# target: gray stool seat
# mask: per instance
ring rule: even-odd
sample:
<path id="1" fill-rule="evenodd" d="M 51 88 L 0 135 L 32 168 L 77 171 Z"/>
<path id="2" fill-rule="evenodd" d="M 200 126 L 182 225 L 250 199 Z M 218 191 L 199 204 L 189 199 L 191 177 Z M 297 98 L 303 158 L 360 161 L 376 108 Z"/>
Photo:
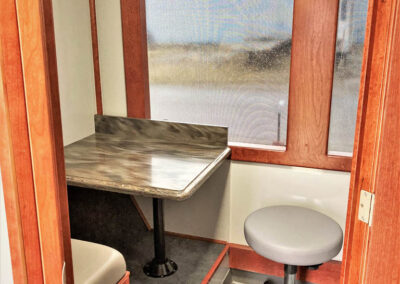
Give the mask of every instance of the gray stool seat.
<path id="1" fill-rule="evenodd" d="M 256 253 L 274 261 L 289 265 L 304 266 L 309 266 L 323 263 L 331 259 L 339 253 L 341 249 L 343 237 L 343 232 L 339 225 L 331 218 L 314 210 L 295 206 L 273 206 L 260 209 L 248 216 L 245 222 L 244 231 L 246 240 Z"/>

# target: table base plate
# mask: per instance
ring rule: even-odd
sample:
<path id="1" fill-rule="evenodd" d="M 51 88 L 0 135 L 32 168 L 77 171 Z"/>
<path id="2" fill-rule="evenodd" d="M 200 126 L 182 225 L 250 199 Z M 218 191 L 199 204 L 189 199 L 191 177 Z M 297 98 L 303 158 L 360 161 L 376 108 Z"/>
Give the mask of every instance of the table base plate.
<path id="1" fill-rule="evenodd" d="M 173 261 L 167 258 L 165 262 L 161 264 L 156 261 L 156 259 L 154 259 L 150 262 L 145 265 L 143 269 L 144 273 L 148 276 L 150 277 L 161 278 L 172 275 L 176 272 L 178 268 L 177 264 Z"/>

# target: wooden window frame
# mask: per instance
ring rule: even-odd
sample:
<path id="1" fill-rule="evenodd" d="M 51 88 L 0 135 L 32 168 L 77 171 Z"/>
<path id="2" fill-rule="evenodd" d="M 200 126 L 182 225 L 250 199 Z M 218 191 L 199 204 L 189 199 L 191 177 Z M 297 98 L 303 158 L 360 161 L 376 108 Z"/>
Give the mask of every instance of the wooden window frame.
<path id="1" fill-rule="evenodd" d="M 339 0 L 324 1 L 320 0 L 294 0 L 291 63 L 290 72 L 287 135 L 287 145 L 284 151 L 246 147 L 231 146 L 233 160 L 295 166 L 342 171 L 350 171 L 352 158 L 347 156 L 328 155 L 328 143 L 336 42 L 336 32 L 338 20 Z M 126 91 L 127 113 L 128 117 L 145 118 L 150 119 L 150 104 L 147 47 L 145 0 L 121 0 L 121 12 Z"/>

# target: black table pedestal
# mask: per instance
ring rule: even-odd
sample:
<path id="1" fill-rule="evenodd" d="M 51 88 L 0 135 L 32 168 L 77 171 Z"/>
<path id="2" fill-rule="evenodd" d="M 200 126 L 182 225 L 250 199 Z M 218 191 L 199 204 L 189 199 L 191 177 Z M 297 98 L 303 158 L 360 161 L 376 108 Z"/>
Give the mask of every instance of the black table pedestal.
<path id="1" fill-rule="evenodd" d="M 158 198 L 153 198 L 153 209 L 154 231 L 154 246 L 155 256 L 153 260 L 145 265 L 143 269 L 144 272 L 147 276 L 160 278 L 165 277 L 171 275 L 176 272 L 178 268 L 176 263 L 166 257 L 165 246 L 164 223 L 163 204 L 163 200 Z"/>

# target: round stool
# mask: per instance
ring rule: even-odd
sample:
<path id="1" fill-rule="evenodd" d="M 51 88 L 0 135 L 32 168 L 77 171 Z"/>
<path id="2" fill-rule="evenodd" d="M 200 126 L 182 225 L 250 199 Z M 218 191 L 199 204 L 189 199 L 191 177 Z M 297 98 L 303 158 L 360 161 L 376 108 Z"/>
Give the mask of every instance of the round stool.
<path id="1" fill-rule="evenodd" d="M 260 209 L 254 212 L 247 217 L 244 227 L 244 232 L 247 243 L 252 247 L 255 252 L 264 257 L 284 264 L 285 272 L 284 284 L 294 283 L 297 270 L 297 266 L 317 266 L 331 259 L 340 252 L 343 240 L 343 232 L 339 225 L 331 218 L 314 210 L 295 206 L 273 206 Z"/>

